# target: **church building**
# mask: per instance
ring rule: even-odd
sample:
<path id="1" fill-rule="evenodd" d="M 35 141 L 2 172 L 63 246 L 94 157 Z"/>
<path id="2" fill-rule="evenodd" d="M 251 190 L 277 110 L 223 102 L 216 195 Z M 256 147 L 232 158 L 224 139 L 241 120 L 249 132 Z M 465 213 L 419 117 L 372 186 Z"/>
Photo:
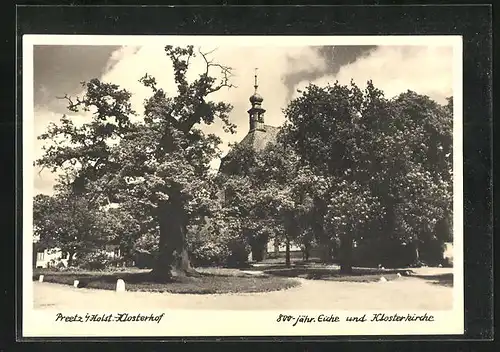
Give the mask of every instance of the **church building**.
<path id="1" fill-rule="evenodd" d="M 257 91 L 258 88 L 257 75 L 255 75 L 254 94 L 250 96 L 249 100 L 251 104 L 251 108 L 247 111 L 249 118 L 249 129 L 247 134 L 241 141 L 239 145 L 253 149 L 256 152 L 261 152 L 271 143 L 275 143 L 280 128 L 265 124 L 265 114 L 266 110 L 262 107 L 263 98 Z M 279 252 L 284 251 L 284 246 L 281 246 L 277 243 L 270 242 L 266 239 L 262 239 L 263 241 L 256 240 L 255 242 L 250 244 L 252 248 L 252 257 L 254 261 L 264 260 L 268 252 L 273 252 L 277 255 Z M 226 156 L 221 159 L 219 172 L 226 174 L 237 174 L 239 170 L 239 165 L 241 162 L 240 156 L 233 149 L 228 152 Z M 300 247 L 292 246 L 291 251 L 300 251 Z"/>
<path id="2" fill-rule="evenodd" d="M 255 82 L 254 86 L 255 90 L 254 94 L 250 96 L 249 100 L 251 104 L 251 108 L 247 112 L 249 116 L 249 130 L 247 134 L 240 143 L 240 145 L 249 147 L 258 152 L 264 150 L 269 143 L 275 143 L 279 128 L 274 126 L 266 125 L 264 119 L 266 110 L 262 107 L 263 97 L 257 92 L 258 86 L 257 79 L 257 75 L 255 75 Z M 231 150 L 221 161 L 221 163 L 219 171 L 226 174 L 231 174 L 235 172 L 234 167 L 234 163 L 237 163 L 238 156 Z"/>

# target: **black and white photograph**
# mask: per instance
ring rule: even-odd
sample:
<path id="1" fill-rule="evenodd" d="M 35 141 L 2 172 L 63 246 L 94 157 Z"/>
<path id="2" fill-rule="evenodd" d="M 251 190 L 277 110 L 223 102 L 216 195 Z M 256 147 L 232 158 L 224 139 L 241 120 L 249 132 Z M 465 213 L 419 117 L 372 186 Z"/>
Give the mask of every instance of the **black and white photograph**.
<path id="1" fill-rule="evenodd" d="M 228 36 L 123 36 L 33 35 L 23 39 L 23 208 L 23 331 L 28 336 L 184 336 L 442 334 L 463 334 L 462 38 L 455 36 L 324 36 L 320 37 Z"/>

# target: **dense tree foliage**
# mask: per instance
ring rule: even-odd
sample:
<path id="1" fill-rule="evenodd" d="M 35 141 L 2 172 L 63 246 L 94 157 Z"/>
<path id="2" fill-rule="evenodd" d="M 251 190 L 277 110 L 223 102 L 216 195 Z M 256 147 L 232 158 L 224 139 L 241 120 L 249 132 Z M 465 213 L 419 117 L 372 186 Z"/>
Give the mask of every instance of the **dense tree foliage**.
<path id="1" fill-rule="evenodd" d="M 255 151 L 250 145 L 234 145 L 232 153 L 238 157 L 231 161 L 235 163 L 231 174 L 224 176 L 225 198 L 224 208 L 227 212 L 224 218 L 231 216 L 236 219 L 243 232 L 247 234 L 247 239 L 257 246 L 267 246 L 269 241 L 285 244 L 287 262 L 290 266 L 290 244 L 295 243 L 310 248 L 312 238 L 310 229 L 312 200 L 311 193 L 315 185 L 312 172 L 307 168 L 299 164 L 298 156 L 282 142 L 271 143 L 262 151 Z"/>
<path id="2" fill-rule="evenodd" d="M 434 233 L 436 223 L 450 218 L 452 186 L 451 172 L 452 136 L 452 119 L 451 102 L 446 106 L 441 106 L 427 97 L 411 92 L 404 93 L 393 99 L 386 99 L 381 91 L 368 81 L 367 89 L 361 90 L 353 83 L 349 86 L 335 84 L 324 87 L 310 85 L 303 95 L 291 102 L 285 112 L 288 122 L 285 128 L 285 141 L 297 152 L 302 162 L 326 180 L 326 192 L 315 203 L 317 222 L 323 224 L 321 231 L 329 233 L 326 237 L 340 239 L 342 268 L 346 273 L 352 269 L 351 255 L 353 244 L 371 236 L 379 239 L 396 239 L 403 244 L 415 245 L 418 261 L 418 249 L 426 234 Z M 427 237 L 435 239 L 435 234 Z"/>
<path id="3" fill-rule="evenodd" d="M 71 193 L 60 193 L 54 196 L 38 195 L 34 198 L 33 216 L 34 224 L 34 233 L 38 238 L 39 245 L 43 248 L 58 248 L 64 253 L 68 253 L 68 265 L 71 266 L 75 257 L 84 255 L 86 253 L 98 248 L 111 240 L 109 233 L 104 232 L 103 230 L 107 224 L 103 218 L 102 213 L 99 208 L 85 197 L 75 195 Z"/>

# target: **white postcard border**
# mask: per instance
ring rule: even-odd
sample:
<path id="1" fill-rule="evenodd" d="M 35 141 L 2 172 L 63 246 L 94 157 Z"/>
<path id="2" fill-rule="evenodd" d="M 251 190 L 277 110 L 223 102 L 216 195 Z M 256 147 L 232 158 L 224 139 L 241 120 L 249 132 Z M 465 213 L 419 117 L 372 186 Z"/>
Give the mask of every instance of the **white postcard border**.
<path id="1" fill-rule="evenodd" d="M 464 334 L 463 263 L 463 185 L 462 94 L 462 36 L 265 36 L 210 36 L 210 41 L 218 45 L 251 46 L 260 45 L 284 46 L 347 45 L 397 45 L 454 46 L 453 78 L 454 122 L 453 150 L 454 192 L 454 237 L 453 254 L 454 262 L 453 309 L 448 311 L 332 311 L 328 310 L 272 311 L 245 311 L 169 310 L 149 312 L 156 315 L 166 313 L 160 323 L 63 323 L 54 321 L 57 311 L 33 310 L 32 253 L 32 233 L 33 157 L 32 153 L 34 129 L 33 70 L 33 45 L 166 45 L 206 44 L 207 36 L 99 36 L 77 35 L 23 35 L 23 116 L 22 120 L 23 136 L 23 290 L 23 337 L 46 337 L 153 336 L 269 336 L 342 335 L 422 335 Z M 304 315 L 333 314 L 342 318 L 348 315 L 365 315 L 369 318 L 372 313 L 399 314 L 427 313 L 434 316 L 434 322 L 408 322 L 323 323 L 291 325 L 276 322 L 279 314 Z M 72 310 L 61 312 L 68 315 L 89 313 Z M 149 313 L 131 308 L 130 313 Z"/>

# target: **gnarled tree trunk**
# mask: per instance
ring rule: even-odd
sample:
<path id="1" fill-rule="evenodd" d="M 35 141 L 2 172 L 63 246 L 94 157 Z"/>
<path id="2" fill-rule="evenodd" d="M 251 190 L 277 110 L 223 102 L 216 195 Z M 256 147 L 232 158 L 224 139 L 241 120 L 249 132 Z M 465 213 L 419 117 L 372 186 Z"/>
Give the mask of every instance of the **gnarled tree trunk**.
<path id="1" fill-rule="evenodd" d="M 159 250 L 159 254 L 154 264 L 152 273 L 155 278 L 160 281 L 170 281 L 173 277 L 192 276 L 196 275 L 196 271 L 191 267 L 185 238 L 186 232 L 185 217 L 183 212 L 182 205 L 176 197 L 170 197 L 169 201 L 160 203 L 158 209 L 158 218 L 160 227 Z"/>

